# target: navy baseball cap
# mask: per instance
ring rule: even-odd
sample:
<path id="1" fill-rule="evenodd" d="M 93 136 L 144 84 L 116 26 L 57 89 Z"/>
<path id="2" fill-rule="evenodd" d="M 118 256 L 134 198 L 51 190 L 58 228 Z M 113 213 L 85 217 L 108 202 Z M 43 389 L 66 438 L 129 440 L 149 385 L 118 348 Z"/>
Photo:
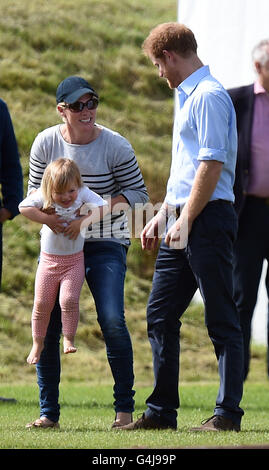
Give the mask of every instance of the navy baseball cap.
<path id="1" fill-rule="evenodd" d="M 71 104 L 75 102 L 83 95 L 87 93 L 91 93 L 98 98 L 98 95 L 89 83 L 84 79 L 80 77 L 76 76 L 70 76 L 63 80 L 58 86 L 56 93 L 56 103 L 64 102 L 68 104 Z"/>

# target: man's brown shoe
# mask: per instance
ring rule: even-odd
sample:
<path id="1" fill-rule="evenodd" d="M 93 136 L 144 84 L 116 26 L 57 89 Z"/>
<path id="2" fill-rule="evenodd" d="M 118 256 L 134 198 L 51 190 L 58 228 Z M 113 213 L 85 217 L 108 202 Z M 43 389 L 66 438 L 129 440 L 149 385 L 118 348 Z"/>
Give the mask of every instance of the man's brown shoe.
<path id="1" fill-rule="evenodd" d="M 145 413 L 136 421 L 128 424 L 117 429 L 124 430 L 135 430 L 142 429 L 146 430 L 163 429 L 176 429 L 171 426 L 166 424 L 159 423 L 151 418 L 145 416 Z"/>
<path id="2" fill-rule="evenodd" d="M 202 422 L 202 426 L 198 427 L 191 428 L 191 431 L 234 431 L 239 432 L 240 430 L 240 424 L 236 424 L 231 420 L 219 415 L 215 415 Z"/>

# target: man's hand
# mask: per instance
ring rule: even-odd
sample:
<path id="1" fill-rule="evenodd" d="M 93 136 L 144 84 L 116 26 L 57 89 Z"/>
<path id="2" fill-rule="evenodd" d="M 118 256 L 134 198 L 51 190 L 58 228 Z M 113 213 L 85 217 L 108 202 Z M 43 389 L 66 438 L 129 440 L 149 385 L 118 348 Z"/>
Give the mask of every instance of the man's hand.
<path id="1" fill-rule="evenodd" d="M 223 163 L 216 161 L 202 161 L 199 165 L 188 201 L 185 205 L 180 214 L 180 216 L 177 220 L 169 229 L 164 242 L 171 248 L 182 249 L 186 247 L 188 242 L 188 237 L 191 231 L 194 221 L 204 208 L 208 202 L 217 184 L 223 167 Z"/>
<path id="2" fill-rule="evenodd" d="M 162 209 L 146 224 L 141 234 L 141 244 L 143 250 L 154 250 L 157 246 L 159 239 L 165 231 L 166 223 L 166 210 Z"/>
<path id="3" fill-rule="evenodd" d="M 187 246 L 188 240 L 188 236 L 191 230 L 191 225 L 188 219 L 187 212 L 187 206 L 185 206 L 179 218 L 175 222 L 169 229 L 167 233 L 165 238 L 165 242 L 170 248 L 177 249 L 183 249 Z"/>
<path id="4" fill-rule="evenodd" d="M 5 209 L 7 208 L 2 207 L 0 210 L 0 223 L 4 224 L 3 223 L 7 220 L 10 219 L 12 215 L 9 210 Z"/>

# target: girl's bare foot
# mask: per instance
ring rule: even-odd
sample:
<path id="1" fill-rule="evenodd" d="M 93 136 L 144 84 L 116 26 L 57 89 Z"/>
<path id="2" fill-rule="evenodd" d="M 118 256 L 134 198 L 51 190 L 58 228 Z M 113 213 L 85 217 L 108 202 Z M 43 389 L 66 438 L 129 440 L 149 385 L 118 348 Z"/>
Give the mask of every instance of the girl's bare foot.
<path id="1" fill-rule="evenodd" d="M 33 345 L 29 355 L 28 355 L 27 359 L 27 363 L 32 364 L 37 364 L 39 361 L 41 353 L 44 347 L 44 338 L 42 337 L 35 337 L 37 338 L 33 338 Z"/>
<path id="2" fill-rule="evenodd" d="M 63 344 L 64 348 L 64 352 L 65 354 L 74 353 L 78 350 L 77 349 L 74 345 L 74 337 L 72 337 L 64 336 Z"/>

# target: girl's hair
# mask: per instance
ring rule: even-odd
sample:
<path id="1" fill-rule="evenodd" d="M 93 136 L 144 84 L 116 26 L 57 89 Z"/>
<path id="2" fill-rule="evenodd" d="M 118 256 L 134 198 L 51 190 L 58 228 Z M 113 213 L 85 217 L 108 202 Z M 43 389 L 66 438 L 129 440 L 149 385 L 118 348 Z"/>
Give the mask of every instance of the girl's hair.
<path id="1" fill-rule="evenodd" d="M 44 201 L 43 210 L 49 207 L 53 204 L 52 193 L 55 192 L 62 192 L 71 184 L 75 184 L 79 188 L 83 186 L 83 181 L 82 181 L 79 169 L 77 165 L 73 160 L 66 158 L 59 158 L 48 165 L 45 170 L 43 176 L 41 183 L 41 190 Z"/>
<path id="2" fill-rule="evenodd" d="M 163 50 L 173 51 L 186 58 L 192 54 L 197 52 L 197 43 L 194 34 L 189 28 L 182 24 L 175 22 L 170 22 L 161 24 L 152 29 L 150 33 L 143 43 L 142 48 L 146 55 L 152 55 L 156 58 L 163 58 Z"/>

